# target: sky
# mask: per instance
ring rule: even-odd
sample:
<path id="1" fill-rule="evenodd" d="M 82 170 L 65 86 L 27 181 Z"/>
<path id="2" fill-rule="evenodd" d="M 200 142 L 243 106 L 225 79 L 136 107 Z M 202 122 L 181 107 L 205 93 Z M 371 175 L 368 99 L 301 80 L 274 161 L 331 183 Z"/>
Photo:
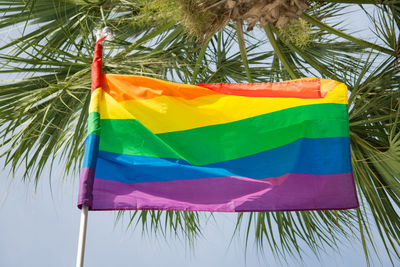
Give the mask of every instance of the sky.
<path id="1" fill-rule="evenodd" d="M 254 267 L 261 266 L 366 266 L 361 245 L 355 241 L 350 243 L 343 240 L 340 253 L 329 250 L 318 260 L 306 250 L 303 262 L 289 259 L 288 263 L 276 261 L 268 250 L 262 256 L 254 245 L 254 240 L 250 240 L 246 255 L 243 235 L 235 238 L 230 243 L 236 220 L 236 214 L 226 213 L 215 214 L 215 220 L 202 217 L 204 222 L 203 236 L 196 241 L 192 249 L 182 240 L 170 238 L 166 241 L 160 236 L 156 237 L 143 235 L 141 229 L 127 228 L 127 216 L 123 222 L 115 223 L 115 212 L 90 212 L 89 216 L 85 260 L 85 267 L 120 266 L 137 266 L 141 267 L 164 266 L 185 267 L 189 266 L 198 267 L 202 266 L 212 267 L 229 266 L 233 267 L 246 266 Z M 28 183 L 22 183 L 18 172 L 13 179 L 6 168 L 1 172 L 0 185 L 0 266 L 36 267 L 51 266 L 75 266 L 78 239 L 80 212 L 76 207 L 78 187 L 78 175 L 68 176 L 63 180 L 59 174 L 53 174 L 51 191 L 47 172 L 44 173 L 35 193 L 33 185 Z M 368 23 L 364 18 L 353 16 L 348 19 L 347 24 L 358 23 L 363 26 Z M 383 256 L 380 263 L 375 257 L 372 261 L 378 266 L 390 266 L 389 260 Z M 61 163 L 56 169 L 56 173 L 60 173 Z M 379 246 L 378 251 L 383 252 L 383 247 Z"/>

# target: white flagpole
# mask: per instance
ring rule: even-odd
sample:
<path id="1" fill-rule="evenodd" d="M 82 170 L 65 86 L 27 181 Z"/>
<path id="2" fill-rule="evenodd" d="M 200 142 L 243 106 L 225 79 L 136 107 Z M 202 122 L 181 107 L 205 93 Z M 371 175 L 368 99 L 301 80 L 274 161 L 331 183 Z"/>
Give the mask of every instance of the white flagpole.
<path id="1" fill-rule="evenodd" d="M 83 267 L 84 261 L 85 246 L 86 240 L 87 225 L 88 213 L 88 206 L 82 205 L 81 212 L 80 229 L 79 233 L 78 248 L 77 254 L 76 267 Z M 98 42 L 101 37 L 106 37 L 106 40 L 113 40 L 114 38 L 114 34 L 111 28 L 110 27 L 106 27 L 102 29 L 104 30 L 98 30 L 96 33 L 97 40 Z"/>
<path id="2" fill-rule="evenodd" d="M 78 249 L 77 256 L 76 267 L 83 267 L 84 257 L 85 247 L 86 237 L 87 227 L 88 211 L 88 207 L 83 205 L 81 209 L 80 232 L 79 230 L 79 234 Z"/>

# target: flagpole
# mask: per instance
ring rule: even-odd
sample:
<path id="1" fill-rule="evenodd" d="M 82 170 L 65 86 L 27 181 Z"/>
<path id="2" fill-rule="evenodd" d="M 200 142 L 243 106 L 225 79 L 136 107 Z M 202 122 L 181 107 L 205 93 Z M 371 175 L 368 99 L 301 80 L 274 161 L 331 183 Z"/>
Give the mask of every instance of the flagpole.
<path id="1" fill-rule="evenodd" d="M 85 246 L 86 240 L 87 226 L 88 214 L 89 206 L 91 206 L 91 195 L 93 184 L 94 173 L 95 167 L 95 162 L 90 167 L 84 168 L 81 174 L 80 181 L 80 189 L 78 200 L 78 205 L 81 209 L 81 214 L 79 235 L 77 256 L 76 263 L 76 267 L 83 267 L 84 262 Z M 114 33 L 110 27 L 106 27 L 101 30 L 97 30 L 96 35 L 96 41 L 95 52 L 93 57 L 92 72 L 92 86 L 91 91 L 95 90 L 99 86 L 99 82 L 101 77 L 102 69 L 102 49 L 101 42 L 105 40 L 109 40 L 110 41 L 114 39 Z M 86 188 L 89 187 L 90 189 Z"/>
<path id="2" fill-rule="evenodd" d="M 81 212 L 80 229 L 79 233 L 78 248 L 77 256 L 76 267 L 83 267 L 85 249 L 86 237 L 87 227 L 88 211 L 88 207 L 84 205 L 82 205 Z"/>

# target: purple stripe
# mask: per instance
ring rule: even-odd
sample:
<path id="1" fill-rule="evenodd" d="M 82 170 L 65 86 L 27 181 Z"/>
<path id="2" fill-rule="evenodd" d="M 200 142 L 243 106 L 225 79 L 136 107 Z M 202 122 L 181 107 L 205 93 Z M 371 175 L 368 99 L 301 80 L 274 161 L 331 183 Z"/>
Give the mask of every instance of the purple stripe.
<path id="1" fill-rule="evenodd" d="M 202 179 L 171 181 L 158 182 L 126 183 L 95 178 L 93 193 L 93 203 L 92 210 L 133 210 L 146 209 L 169 210 L 214 211 L 226 212 L 243 211 L 285 211 L 308 210 L 341 209 L 355 208 L 359 206 L 355 190 L 354 182 L 352 173 L 325 175 L 289 174 L 278 177 L 257 180 L 240 177 L 222 177 Z"/>
<path id="2" fill-rule="evenodd" d="M 89 167 L 84 167 L 81 172 L 79 185 L 78 202 L 78 207 L 81 208 L 83 204 L 84 205 L 90 207 L 92 206 L 93 197 L 92 192 L 95 170 Z"/>

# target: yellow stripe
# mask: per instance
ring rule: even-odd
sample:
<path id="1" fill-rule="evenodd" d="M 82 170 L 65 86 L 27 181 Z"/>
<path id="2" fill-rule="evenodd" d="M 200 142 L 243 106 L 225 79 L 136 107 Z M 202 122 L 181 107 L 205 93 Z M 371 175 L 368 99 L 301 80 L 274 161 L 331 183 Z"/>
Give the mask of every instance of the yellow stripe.
<path id="1" fill-rule="evenodd" d="M 324 79 L 320 79 L 320 88 L 321 94 L 323 97 L 329 92 L 333 90 L 337 87 L 344 87 L 345 91 L 346 103 L 346 105 L 348 101 L 347 96 L 347 89 L 346 85 L 337 81 L 333 80 Z"/>
<path id="2" fill-rule="evenodd" d="M 228 95 L 216 95 L 201 97 L 190 100 L 165 96 L 156 97 L 151 99 L 141 100 L 133 100 L 118 102 L 105 92 L 102 97 L 100 105 L 100 111 L 101 119 L 136 119 L 146 126 L 150 130 L 154 133 L 160 133 L 177 131 L 206 126 L 231 122 L 267 113 L 304 105 L 328 103 L 348 104 L 347 87 L 341 83 L 334 83 L 326 82 L 327 86 L 337 85 L 332 90 L 328 92 L 325 98 L 317 99 L 281 98 L 253 97 L 248 97 Z"/>
<path id="3" fill-rule="evenodd" d="M 100 102 L 103 106 L 105 104 L 100 101 L 103 99 L 103 91 L 101 87 L 99 87 L 94 90 L 91 95 L 91 98 L 89 106 L 89 113 L 94 112 L 99 112 L 100 114 Z"/>

